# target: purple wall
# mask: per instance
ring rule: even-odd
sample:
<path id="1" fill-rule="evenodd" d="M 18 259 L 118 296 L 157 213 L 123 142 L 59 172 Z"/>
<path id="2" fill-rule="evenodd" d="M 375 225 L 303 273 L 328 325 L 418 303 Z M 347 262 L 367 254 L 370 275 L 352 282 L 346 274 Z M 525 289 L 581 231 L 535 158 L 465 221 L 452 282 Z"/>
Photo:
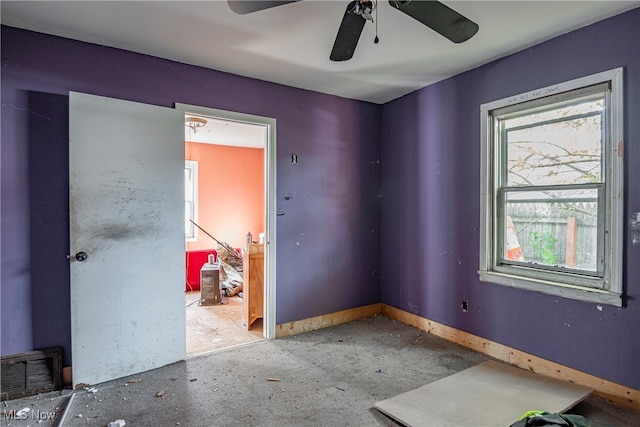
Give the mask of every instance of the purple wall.
<path id="1" fill-rule="evenodd" d="M 2 26 L 1 199 L 1 333 L 1 351 L 3 355 L 56 345 L 65 348 L 65 365 L 70 363 L 70 339 L 69 266 L 66 257 L 69 249 L 68 174 L 68 91 L 75 91 L 169 107 L 178 102 L 272 117 L 277 119 L 277 191 L 279 215 L 277 221 L 277 324 L 379 302 L 379 168 L 380 128 L 370 125 L 380 123 L 381 106 L 292 88 L 138 54 Z M 298 164 L 291 164 L 292 153 L 298 154 Z"/>
<path id="2" fill-rule="evenodd" d="M 636 389 L 640 389 L 640 245 L 633 245 L 630 221 L 640 209 L 640 40 L 640 8 L 581 29 L 420 90 L 384 105 L 382 115 L 382 181 L 385 195 L 382 202 L 381 248 L 382 270 L 381 286 L 382 302 L 433 320 Z M 479 226 L 480 104 L 620 66 L 625 67 L 625 251 L 625 278 L 626 308 L 618 308 L 581 302 L 480 282 L 477 273 L 479 265 Z M 462 300 L 469 301 L 470 311 L 465 314 L 460 307 Z"/>

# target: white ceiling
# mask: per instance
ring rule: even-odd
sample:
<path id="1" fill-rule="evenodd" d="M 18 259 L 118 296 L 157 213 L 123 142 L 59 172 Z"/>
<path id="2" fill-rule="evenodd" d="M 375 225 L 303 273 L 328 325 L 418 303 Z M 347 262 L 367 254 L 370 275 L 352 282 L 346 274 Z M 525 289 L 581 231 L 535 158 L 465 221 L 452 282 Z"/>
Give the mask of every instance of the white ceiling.
<path id="1" fill-rule="evenodd" d="M 254 78 L 375 103 L 384 103 L 420 88 L 582 26 L 640 6 L 640 1 L 447 1 L 442 2 L 480 25 L 480 31 L 466 43 L 455 44 L 404 14 L 392 8 L 387 1 L 380 1 L 377 20 L 380 43 L 374 45 L 375 25 L 367 21 L 354 56 L 350 61 L 336 63 L 329 60 L 329 55 L 348 1 L 328 1 L 306 0 L 241 16 L 231 11 L 226 1 L 9 1 L 1 0 L 1 20 L 3 24 L 134 51 Z"/>
<path id="2" fill-rule="evenodd" d="M 387 1 L 380 1 L 376 18 L 380 43 L 373 44 L 376 25 L 367 21 L 353 58 L 344 62 L 331 62 L 329 55 L 348 0 L 334 1 L 306 0 L 241 16 L 231 11 L 226 1 L 11 1 L 1 0 L 1 24 L 133 51 L 295 87 L 381 104 L 436 82 L 583 26 L 640 6 L 639 1 L 443 1 L 450 7 L 479 24 L 480 30 L 473 38 L 462 44 L 455 44 L 404 14 L 392 8 Z M 233 131 L 255 134 L 265 130 L 237 123 L 225 124 L 213 122 L 195 134 L 186 133 L 187 138 L 205 142 L 207 135 L 228 144 L 249 139 L 248 134 L 234 139 Z"/>

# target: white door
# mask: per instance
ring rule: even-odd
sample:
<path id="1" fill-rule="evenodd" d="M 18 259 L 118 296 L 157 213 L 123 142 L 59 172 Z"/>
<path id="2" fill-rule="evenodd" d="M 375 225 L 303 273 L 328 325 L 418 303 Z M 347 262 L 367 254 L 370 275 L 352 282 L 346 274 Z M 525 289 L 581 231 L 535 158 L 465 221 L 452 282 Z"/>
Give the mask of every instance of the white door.
<path id="1" fill-rule="evenodd" d="M 70 93 L 70 208 L 72 367 L 74 384 L 94 384 L 156 368 L 185 358 L 184 237 L 184 114 L 173 109 L 77 93 Z"/>

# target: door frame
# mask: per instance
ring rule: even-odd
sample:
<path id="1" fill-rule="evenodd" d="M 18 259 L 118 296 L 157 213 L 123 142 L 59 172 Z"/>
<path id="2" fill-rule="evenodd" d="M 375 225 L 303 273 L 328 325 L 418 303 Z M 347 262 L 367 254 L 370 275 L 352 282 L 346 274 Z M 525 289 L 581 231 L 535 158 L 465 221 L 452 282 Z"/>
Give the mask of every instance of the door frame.
<path id="1" fill-rule="evenodd" d="M 267 134 L 265 144 L 265 161 L 264 174 L 265 182 L 264 195 L 265 205 L 264 209 L 265 215 L 265 250 L 264 305 L 263 334 L 267 340 L 276 338 L 276 216 L 277 212 L 276 203 L 277 199 L 276 194 L 276 119 L 272 118 L 212 108 L 180 103 L 175 103 L 175 108 L 187 114 L 209 116 L 217 119 L 241 122 L 258 125 L 267 126 Z"/>

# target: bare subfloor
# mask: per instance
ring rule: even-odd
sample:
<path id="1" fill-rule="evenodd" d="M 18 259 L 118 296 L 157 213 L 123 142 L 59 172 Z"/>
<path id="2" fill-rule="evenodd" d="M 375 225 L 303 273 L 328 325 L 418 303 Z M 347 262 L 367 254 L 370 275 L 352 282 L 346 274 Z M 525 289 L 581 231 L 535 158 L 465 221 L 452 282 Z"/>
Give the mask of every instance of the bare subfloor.
<path id="1" fill-rule="evenodd" d="M 141 374 L 97 385 L 94 392 L 82 391 L 77 393 L 67 414 L 66 426 L 105 426 L 118 419 L 122 419 L 130 426 L 397 426 L 395 422 L 371 407 L 376 402 L 419 387 L 485 361 L 488 357 L 382 316 L 374 317 L 278 340 L 265 340 L 212 353 Z M 586 416 L 592 426 L 637 426 L 640 414 L 591 396 L 568 412 Z M 64 411 L 63 397 L 58 393 L 9 402 L 4 411 L 29 407 L 46 411 L 57 406 Z M 3 421 L 2 425 L 20 426 L 35 425 L 34 421 Z M 37 426 L 52 426 L 58 424 L 44 421 Z"/>
<path id="2" fill-rule="evenodd" d="M 188 357 L 202 355 L 211 352 L 264 339 L 262 332 L 262 319 L 258 319 L 248 331 L 243 320 L 243 300 L 238 296 L 224 297 L 224 304 L 208 306 L 199 305 L 200 292 L 186 292 L 186 352 Z"/>

